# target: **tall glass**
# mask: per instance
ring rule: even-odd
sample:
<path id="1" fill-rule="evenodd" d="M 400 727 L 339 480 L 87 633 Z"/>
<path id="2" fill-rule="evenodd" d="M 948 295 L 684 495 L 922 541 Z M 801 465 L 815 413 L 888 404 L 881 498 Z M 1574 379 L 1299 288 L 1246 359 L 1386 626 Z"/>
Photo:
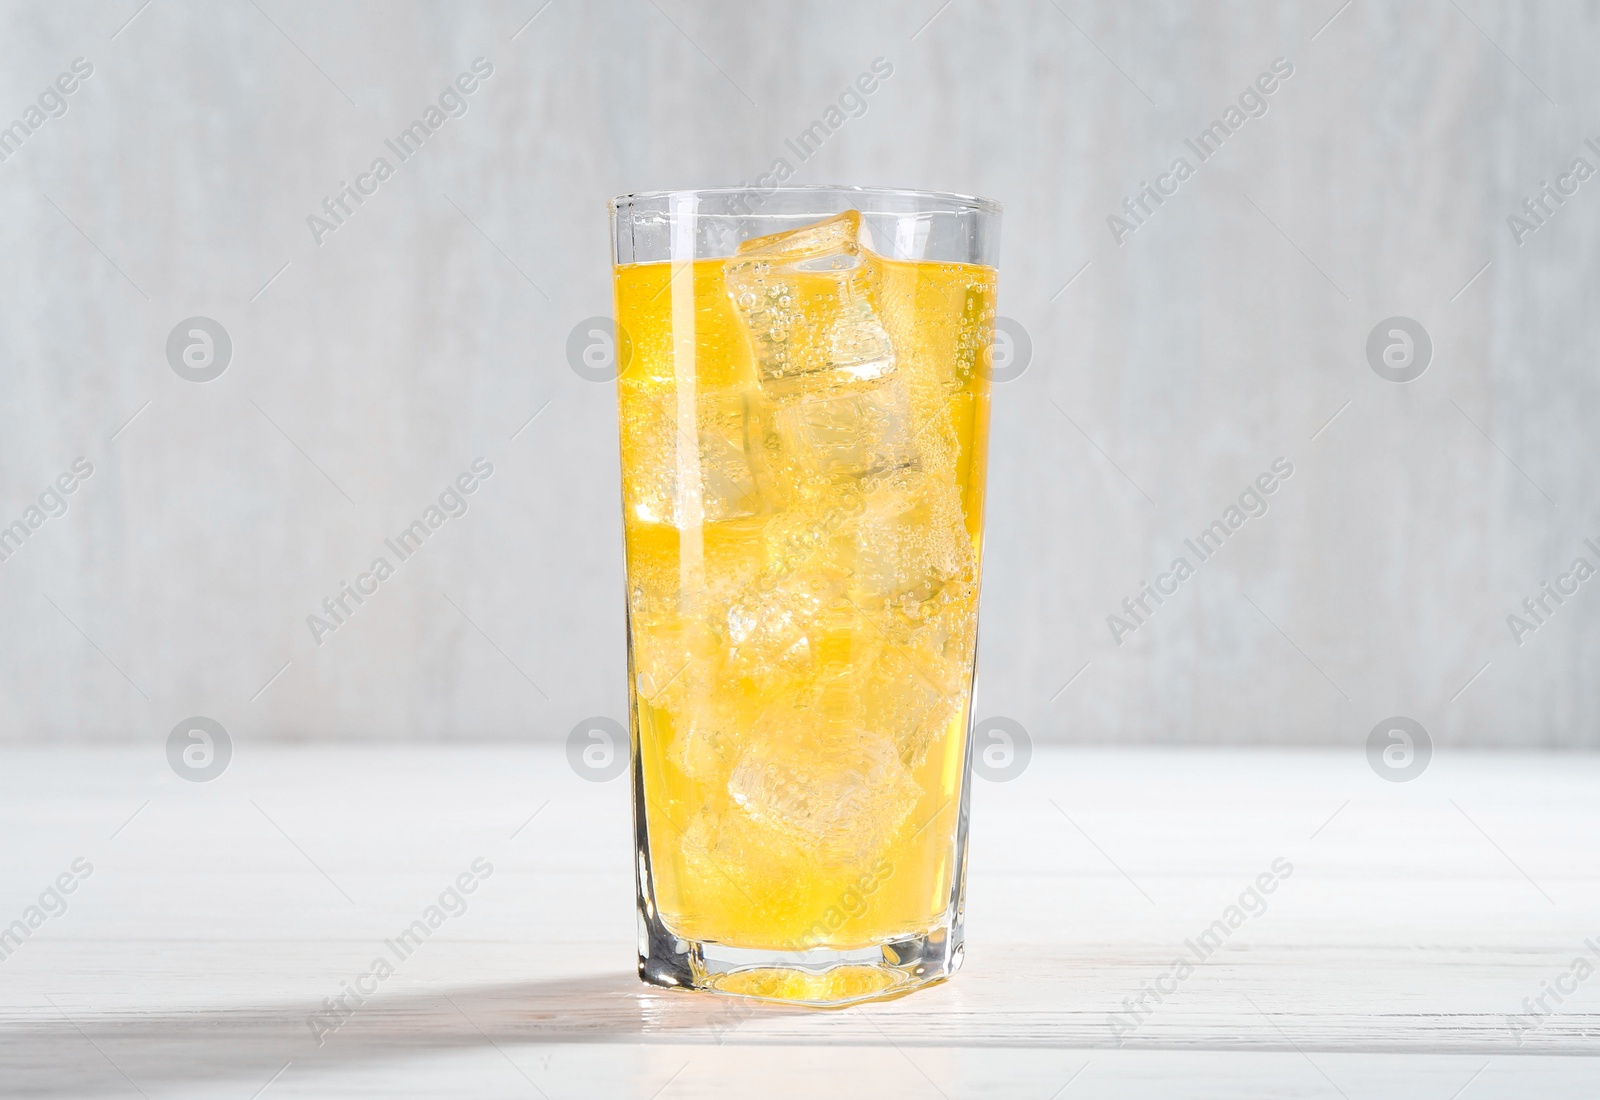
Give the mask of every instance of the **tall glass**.
<path id="1" fill-rule="evenodd" d="M 975 655 L 1000 207 L 989 201 L 948 194 L 839 187 L 662 191 L 612 201 L 628 625 L 633 796 L 642 978 L 652 984 L 827 1006 L 891 994 L 950 976 L 961 964 L 970 763 L 968 728 Z"/>

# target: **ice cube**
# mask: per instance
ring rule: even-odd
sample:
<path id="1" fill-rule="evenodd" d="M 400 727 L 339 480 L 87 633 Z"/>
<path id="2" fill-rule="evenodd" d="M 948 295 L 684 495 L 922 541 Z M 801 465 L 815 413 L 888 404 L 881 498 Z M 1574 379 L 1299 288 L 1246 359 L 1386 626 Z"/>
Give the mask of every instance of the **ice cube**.
<path id="1" fill-rule="evenodd" d="M 822 722 L 809 708 L 788 701 L 774 705 L 773 713 L 764 714 L 752 742 L 743 750 L 727 786 L 734 803 L 756 824 L 802 848 L 822 864 L 849 868 L 867 865 L 882 852 L 918 801 L 920 790 L 891 740 L 881 734 Z"/>
<path id="2" fill-rule="evenodd" d="M 776 678 L 804 671 L 815 659 L 826 611 L 841 600 L 847 584 L 845 577 L 826 569 L 804 568 L 782 575 L 767 573 L 757 578 L 729 607 L 726 622 L 730 671 L 760 683 L 769 684 Z"/>
<path id="3" fill-rule="evenodd" d="M 850 542 L 843 552 L 848 561 L 840 563 L 852 577 L 850 598 L 863 609 L 892 612 L 911 625 L 925 620 L 945 604 L 969 599 L 976 577 L 976 560 L 965 522 L 960 493 L 954 484 L 912 473 L 878 481 L 865 495 L 862 511 L 849 530 Z"/>
<path id="4" fill-rule="evenodd" d="M 900 379 L 892 376 L 872 384 L 836 388 L 830 391 L 805 396 L 778 406 L 775 416 L 784 455 L 800 466 L 804 474 L 829 478 L 846 477 L 865 478 L 917 466 L 918 455 L 913 437 L 909 393 Z"/>
<path id="5" fill-rule="evenodd" d="M 707 651 L 714 652 L 714 642 L 705 631 L 674 617 L 653 622 L 631 617 L 630 624 L 634 686 L 642 703 L 676 712 L 690 690 L 696 669 L 705 664 Z"/>
<path id="6" fill-rule="evenodd" d="M 892 373 L 895 363 L 894 347 L 874 305 L 882 280 L 879 262 L 864 246 L 860 212 L 852 210 L 812 225 L 743 242 L 723 269 L 729 294 L 748 332 L 762 390 L 776 398 L 825 386 L 876 379 Z"/>
<path id="7" fill-rule="evenodd" d="M 920 666 L 909 651 L 897 646 L 885 646 L 855 691 L 860 726 L 886 737 L 894 743 L 902 761 L 910 767 L 918 767 L 928 747 L 943 734 L 961 699 L 959 684 L 953 689 L 942 682 L 941 670 L 929 671 Z"/>
<path id="8" fill-rule="evenodd" d="M 624 480 L 633 516 L 645 522 L 684 527 L 693 522 L 692 496 L 698 488 L 700 523 L 716 523 L 769 513 L 773 504 L 763 488 L 771 485 L 760 452 L 761 442 L 750 413 L 750 393 L 712 390 L 695 394 L 692 428 L 682 425 L 675 393 L 643 392 L 624 395 L 623 446 L 629 457 L 630 476 Z"/>
<path id="9" fill-rule="evenodd" d="M 737 750 L 755 717 L 745 715 L 736 688 L 727 678 L 713 675 L 696 678 L 674 713 L 675 734 L 670 750 L 671 762 L 689 778 L 702 783 L 724 785 L 737 759 Z"/>
<path id="10" fill-rule="evenodd" d="M 764 927 L 788 914 L 803 910 L 807 875 L 815 872 L 815 863 L 786 837 L 756 824 L 734 805 L 719 811 L 702 811 L 690 819 L 683 831 L 681 850 L 685 865 L 684 886 L 704 899 L 703 912 L 757 917 L 750 927 Z"/>

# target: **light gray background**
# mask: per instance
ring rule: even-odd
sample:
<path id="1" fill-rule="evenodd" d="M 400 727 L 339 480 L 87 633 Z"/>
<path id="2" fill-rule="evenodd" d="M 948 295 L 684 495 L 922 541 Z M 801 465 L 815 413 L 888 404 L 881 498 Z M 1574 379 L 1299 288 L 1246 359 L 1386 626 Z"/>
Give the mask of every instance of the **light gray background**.
<path id="1" fill-rule="evenodd" d="M 1600 581 L 1591 582 L 1518 647 L 1504 619 L 1598 536 L 1595 350 L 1600 179 L 1518 247 L 1505 217 L 1600 137 L 1600 14 L 1594 5 L 1354 4 L 848 3 L 528 2 L 476 5 L 118 2 L 0 8 L 0 121 L 10 120 L 79 55 L 95 73 L 0 171 L 0 522 L 8 523 L 78 455 L 96 472 L 0 572 L 0 739 L 151 742 L 189 714 L 217 718 L 239 739 L 560 739 L 585 715 L 625 713 L 615 393 L 569 370 L 563 349 L 576 322 L 611 310 L 604 200 L 618 192 L 751 181 L 782 154 L 796 180 L 935 188 L 989 195 L 1005 203 L 1001 309 L 1032 333 L 1034 362 L 996 392 L 978 714 L 1014 716 L 1040 741 L 1361 743 L 1382 717 L 1412 715 L 1442 744 L 1600 744 Z M 314 645 L 304 619 L 479 456 L 496 472 L 453 520 L 339 631 Z M 1121 647 L 1105 620 L 1280 455 L 1296 473 L 1230 544 Z M 1141 180 L 1153 178 L 1277 56 L 1293 61 L 1295 75 L 1143 228 L 1118 247 L 1104 221 Z M 304 220 L 480 55 L 496 70 L 450 123 L 319 247 Z M 1424 323 L 1436 348 L 1426 374 L 1406 386 L 1378 379 L 1363 351 L 1373 325 L 1397 313 Z M 223 377 L 202 386 L 177 378 L 163 352 L 174 324 L 196 313 L 222 322 L 236 349 Z M 802 165 L 784 147 L 880 55 L 895 67 L 869 106 Z"/>

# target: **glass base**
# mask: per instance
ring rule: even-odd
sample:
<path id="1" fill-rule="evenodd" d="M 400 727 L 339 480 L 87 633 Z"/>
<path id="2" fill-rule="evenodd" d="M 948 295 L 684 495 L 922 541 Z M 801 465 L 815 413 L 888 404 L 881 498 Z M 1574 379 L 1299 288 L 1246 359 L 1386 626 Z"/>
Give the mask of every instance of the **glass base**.
<path id="1" fill-rule="evenodd" d="M 818 1007 L 837 1007 L 867 1001 L 891 998 L 950 977 L 962 964 L 965 949 L 944 929 L 875 946 L 846 950 L 769 951 L 733 948 L 720 944 L 650 934 L 647 928 L 644 939 L 655 949 L 639 955 L 640 979 L 655 986 L 696 990 L 734 997 Z"/>

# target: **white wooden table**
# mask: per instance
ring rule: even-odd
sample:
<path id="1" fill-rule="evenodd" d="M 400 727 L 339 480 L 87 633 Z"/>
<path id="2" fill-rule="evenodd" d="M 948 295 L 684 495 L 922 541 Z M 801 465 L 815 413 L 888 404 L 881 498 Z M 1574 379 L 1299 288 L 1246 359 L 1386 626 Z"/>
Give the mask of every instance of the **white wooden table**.
<path id="1" fill-rule="evenodd" d="M 573 775 L 560 748 L 268 748 L 240 742 L 228 771 L 204 785 L 178 779 L 157 743 L 138 750 L 7 750 L 0 759 L 0 923 L 21 918 L 60 874 L 73 884 L 65 913 L 50 916 L 0 963 L 0 1094 L 9 1096 L 317 1097 L 872 1096 L 1161 1097 L 1600 1097 L 1600 973 L 1576 980 L 1572 961 L 1600 949 L 1600 759 L 1439 751 L 1424 776 L 1402 785 L 1376 778 L 1359 748 L 1322 751 L 1038 751 L 1025 775 L 1003 786 L 976 781 L 966 967 L 953 982 L 891 1002 L 820 1013 L 648 990 L 636 981 L 626 780 L 594 785 Z M 467 903 L 381 981 L 319 1045 L 307 1018 L 371 970 L 392 939 L 480 858 Z M 1171 962 L 1280 857 L 1294 870 L 1185 981 L 1170 979 Z M 1107 1018 L 1156 979 L 1166 991 L 1133 1030 L 1115 1037 Z M 1543 994 L 1553 1012 L 1520 1034 L 1509 1017 Z"/>

